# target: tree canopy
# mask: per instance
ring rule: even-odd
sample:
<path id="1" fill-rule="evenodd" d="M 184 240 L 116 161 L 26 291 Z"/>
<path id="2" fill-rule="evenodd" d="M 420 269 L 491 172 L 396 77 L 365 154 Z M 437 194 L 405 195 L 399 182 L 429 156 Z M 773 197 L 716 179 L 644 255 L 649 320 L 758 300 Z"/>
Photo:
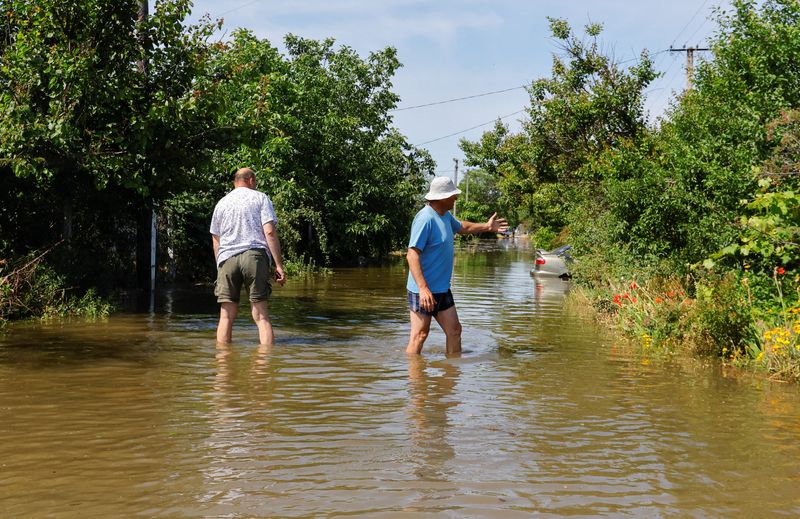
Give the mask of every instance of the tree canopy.
<path id="1" fill-rule="evenodd" d="M 213 269 L 207 223 L 216 200 L 229 190 L 232 170 L 247 165 L 257 170 L 261 186 L 274 200 L 290 261 L 321 264 L 382 255 L 401 243 L 433 163 L 425 150 L 414 149 L 392 125 L 390 111 L 398 101 L 390 80 L 400 64 L 392 47 L 377 51 L 364 58 L 331 40 L 317 41 L 288 35 L 285 55 L 269 42 L 240 29 L 226 42 L 210 40 L 219 24 L 206 18 L 191 26 L 185 23 L 192 6 L 189 0 L 161 0 L 146 20 L 138 20 L 138 1 L 94 0 L 42 1 L 10 0 L 4 4 L 0 38 L 0 222 L 2 256 L 13 256 L 60 241 L 80 244 L 64 254 L 63 266 L 78 282 L 89 282 L 94 272 L 103 271 L 106 284 L 128 283 L 136 264 L 135 239 L 148 225 L 149 208 L 154 205 L 158 212 L 159 254 L 161 269 L 187 277 L 210 276 Z"/>

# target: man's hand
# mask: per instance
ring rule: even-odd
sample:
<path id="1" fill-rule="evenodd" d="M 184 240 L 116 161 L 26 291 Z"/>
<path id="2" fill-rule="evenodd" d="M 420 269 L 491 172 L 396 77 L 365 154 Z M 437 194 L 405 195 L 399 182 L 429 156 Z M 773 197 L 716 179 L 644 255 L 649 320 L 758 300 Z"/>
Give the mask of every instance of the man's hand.
<path id="1" fill-rule="evenodd" d="M 435 304 L 435 300 L 433 296 L 431 291 L 426 287 L 420 289 L 420 308 L 424 310 L 429 312 L 433 311 Z"/>
<path id="2" fill-rule="evenodd" d="M 506 219 L 497 217 L 496 211 L 490 218 L 487 223 L 489 228 L 490 232 L 503 232 L 507 231 L 509 227 L 507 223 Z"/>
<path id="3" fill-rule="evenodd" d="M 287 277 L 284 271 L 281 267 L 276 267 L 274 276 L 276 281 L 280 286 L 284 286 Z"/>

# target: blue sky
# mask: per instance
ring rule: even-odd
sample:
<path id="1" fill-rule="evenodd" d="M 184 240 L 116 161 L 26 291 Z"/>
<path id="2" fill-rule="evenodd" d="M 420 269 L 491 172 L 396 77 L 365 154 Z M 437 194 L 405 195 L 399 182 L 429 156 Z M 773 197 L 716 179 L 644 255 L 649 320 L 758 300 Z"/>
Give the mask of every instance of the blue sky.
<path id="1" fill-rule="evenodd" d="M 286 33 L 317 39 L 332 37 L 363 55 L 390 46 L 397 48 L 402 67 L 394 77 L 394 90 L 401 98 L 398 108 L 408 107 L 502 90 L 509 91 L 427 107 L 394 112 L 394 125 L 414 144 L 428 149 L 437 163 L 437 175 L 452 175 L 456 158 L 463 173 L 463 154 L 458 147 L 459 138 L 477 139 L 499 117 L 513 129 L 519 129 L 520 111 L 528 105 L 528 95 L 521 87 L 538 78 L 549 77 L 553 54 L 559 49 L 549 34 L 547 16 L 567 19 L 575 29 L 595 21 L 605 27 L 600 39 L 603 47 L 620 61 L 635 59 L 643 48 L 655 55 L 656 68 L 665 74 L 650 86 L 646 105 L 652 120 L 661 115 L 671 99 L 685 87 L 685 53 L 661 52 L 670 47 L 703 46 L 716 28 L 711 11 L 716 7 L 727 7 L 728 0 L 560 0 L 294 0 L 195 0 L 192 20 L 207 12 L 213 19 L 224 18 L 221 40 L 235 28 L 244 27 L 281 48 Z"/>

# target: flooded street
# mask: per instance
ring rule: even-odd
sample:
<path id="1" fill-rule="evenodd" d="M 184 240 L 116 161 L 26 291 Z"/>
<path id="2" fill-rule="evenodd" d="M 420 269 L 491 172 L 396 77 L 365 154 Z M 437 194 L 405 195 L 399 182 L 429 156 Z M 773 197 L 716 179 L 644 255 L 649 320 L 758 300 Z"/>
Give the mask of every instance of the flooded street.
<path id="1" fill-rule="evenodd" d="M 278 344 L 261 349 L 248 311 L 241 311 L 230 348 L 215 345 L 216 305 L 208 292 L 172 292 L 159 297 L 157 314 L 123 314 L 98 323 L 21 324 L 0 337 L 0 517 L 526 517 L 537 516 L 724 517 L 797 516 L 800 512 L 800 403 L 797 386 L 724 376 L 719 366 L 691 363 L 676 365 L 645 359 L 618 345 L 588 318 L 563 309 L 568 283 L 557 280 L 537 285 L 529 274 L 534 251 L 507 241 L 464 246 L 457 253 L 453 290 L 464 330 L 464 354 L 450 360 L 444 356 L 444 336 L 434 324 L 422 357 L 409 359 L 404 352 L 408 330 L 404 265 L 336 270 L 333 275 L 294 279 L 274 292 L 270 308 Z"/>

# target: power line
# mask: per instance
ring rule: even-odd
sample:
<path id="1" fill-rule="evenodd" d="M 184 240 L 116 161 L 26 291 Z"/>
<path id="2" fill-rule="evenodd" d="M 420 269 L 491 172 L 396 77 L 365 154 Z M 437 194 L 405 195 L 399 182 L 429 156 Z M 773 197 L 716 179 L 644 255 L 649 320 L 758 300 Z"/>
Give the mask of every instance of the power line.
<path id="1" fill-rule="evenodd" d="M 709 19 L 707 16 L 705 20 L 694 32 L 694 33 L 687 38 L 687 41 L 691 41 L 698 32 L 708 23 Z"/>
<path id="2" fill-rule="evenodd" d="M 416 144 L 413 146 L 420 146 L 441 140 L 461 134 L 480 127 L 490 124 L 494 123 L 495 121 L 504 119 L 520 113 L 525 111 L 525 109 L 522 109 L 510 114 L 499 117 L 487 122 L 479 124 L 469 128 L 440 137 Z"/>
<path id="3" fill-rule="evenodd" d="M 618 63 L 615 64 L 620 65 L 634 61 L 637 61 L 641 59 L 641 56 L 640 56 L 626 60 L 617 62 Z M 648 57 L 653 58 L 663 53 L 665 53 L 669 51 L 669 49 L 664 49 L 649 55 Z"/>
<path id="4" fill-rule="evenodd" d="M 659 105 L 666 94 L 673 91 L 672 86 L 674 81 L 680 72 L 680 67 L 667 79 L 669 72 L 678 60 L 673 58 L 673 61 L 667 69 L 662 77 L 663 78 L 663 83 L 665 86 L 657 90 L 662 90 L 655 99 L 651 99 L 650 102 L 651 106 L 655 107 Z M 654 92 L 657 89 L 653 89 Z"/>
<path id="5" fill-rule="evenodd" d="M 251 1 L 234 8 L 219 14 L 218 16 L 221 17 L 232 12 L 234 12 L 245 7 L 252 5 L 261 1 L 262 0 L 251 0 Z"/>
<path id="6" fill-rule="evenodd" d="M 675 38 L 672 43 L 673 47 L 675 43 L 680 36 L 688 27 L 703 8 L 706 4 L 707 4 L 708 0 L 704 0 L 704 1 L 697 10 L 687 23 L 681 30 Z"/>
<path id="7" fill-rule="evenodd" d="M 438 105 L 464 100 L 476 98 L 527 88 L 526 84 L 514 87 L 488 92 L 462 97 L 455 98 L 438 101 L 405 107 L 397 108 L 388 111 L 390 112 L 396 112 Z M 641 57 L 637 57 L 615 63 L 618 65 L 623 64 L 641 59 Z M 650 58 L 669 51 L 669 49 L 664 49 L 653 53 Z"/>
<path id="8" fill-rule="evenodd" d="M 405 107 L 397 108 L 389 110 L 389 112 L 396 112 L 415 109 L 432 106 L 444 104 L 491 95 L 527 88 L 526 85 L 519 86 L 493 91 L 467 96 L 449 99 L 427 103 Z M 642 59 L 641 57 L 637 57 L 615 63 L 619 65 Z M 669 52 L 670 49 L 663 49 L 650 55 L 651 58 L 659 55 L 663 53 Z"/>
<path id="9" fill-rule="evenodd" d="M 677 75 L 677 71 L 667 80 L 666 78 L 669 73 L 677 61 L 678 60 L 673 60 L 661 77 L 661 82 L 665 83 L 665 85 L 655 99 L 651 99 L 651 105 L 659 105 L 665 94 L 670 91 L 670 87 Z M 674 39 L 672 44 L 667 51 L 660 51 L 664 53 L 671 50 L 680 36 L 691 24 L 708 2 L 708 0 L 704 0 L 689 20 L 679 32 Z M 692 33 L 689 39 L 693 38 L 695 34 L 707 24 L 708 18 Z M 660 89 L 652 89 L 654 91 Z"/>
<path id="10" fill-rule="evenodd" d="M 476 98 L 520 89 L 527 88 L 523 85 L 495 91 L 482 93 L 463 97 L 456 98 L 433 102 L 417 105 L 389 110 L 389 112 L 394 112 L 414 109 L 431 106 L 449 103 L 463 100 Z"/>

